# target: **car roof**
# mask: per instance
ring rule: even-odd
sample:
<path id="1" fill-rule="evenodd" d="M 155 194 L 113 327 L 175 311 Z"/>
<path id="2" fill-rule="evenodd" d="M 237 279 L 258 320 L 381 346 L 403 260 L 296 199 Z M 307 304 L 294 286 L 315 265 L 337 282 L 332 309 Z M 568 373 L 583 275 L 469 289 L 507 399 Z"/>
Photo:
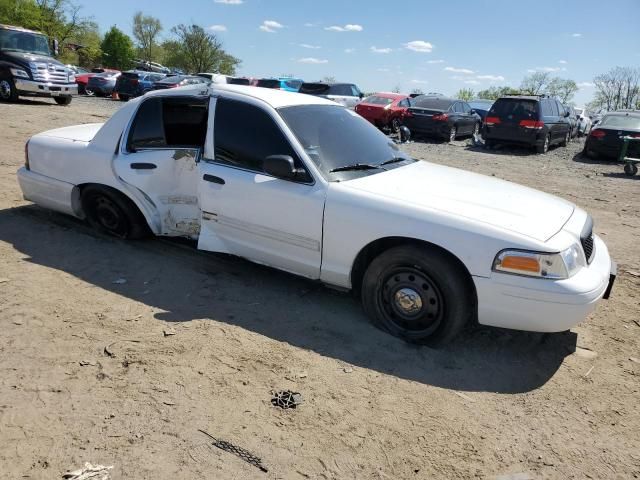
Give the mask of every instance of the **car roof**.
<path id="1" fill-rule="evenodd" d="M 624 110 L 620 111 L 610 112 L 604 114 L 603 116 L 630 116 L 636 118 L 640 118 L 640 110 Z"/>
<path id="2" fill-rule="evenodd" d="M 149 93 L 145 96 L 166 96 L 183 95 L 187 92 L 193 95 L 201 95 L 205 94 L 214 95 L 228 92 L 260 100 L 276 109 L 286 107 L 304 105 L 322 105 L 335 106 L 339 104 L 321 97 L 275 89 L 241 85 L 227 84 L 213 84 L 207 87 L 205 84 L 199 84 L 177 89 L 159 90 Z"/>
<path id="3" fill-rule="evenodd" d="M 408 98 L 408 95 L 391 92 L 376 92 L 369 96 L 374 96 L 396 100 L 407 98 Z"/>
<path id="4" fill-rule="evenodd" d="M 507 95 L 505 96 L 500 97 L 495 101 L 500 100 L 527 100 L 538 101 L 544 98 L 548 98 L 549 97 L 545 97 L 533 95 Z"/>
<path id="5" fill-rule="evenodd" d="M 321 82 L 304 82 L 303 85 L 325 85 L 330 87 L 335 86 L 340 86 L 345 85 L 349 86 L 354 85 L 354 83 L 340 82 L 334 82 L 328 83 L 330 82 L 325 82 L 319 81 Z"/>

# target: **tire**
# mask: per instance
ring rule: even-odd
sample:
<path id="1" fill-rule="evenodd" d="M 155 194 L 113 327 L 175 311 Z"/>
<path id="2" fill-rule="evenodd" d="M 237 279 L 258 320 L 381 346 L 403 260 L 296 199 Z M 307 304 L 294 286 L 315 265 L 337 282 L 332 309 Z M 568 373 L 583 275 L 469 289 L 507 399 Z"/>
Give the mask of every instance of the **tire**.
<path id="1" fill-rule="evenodd" d="M 542 145 L 537 145 L 536 148 L 537 153 L 541 154 L 545 154 L 548 152 L 550 144 L 550 136 L 551 135 L 547 134 L 544 141 Z"/>
<path id="2" fill-rule="evenodd" d="M 583 149 L 582 154 L 586 157 L 593 160 L 597 159 L 597 154 L 592 150 L 588 148 L 587 142 L 585 142 L 585 145 Z"/>
<path id="3" fill-rule="evenodd" d="M 130 97 L 126 95 L 118 95 L 119 100 L 125 102 L 129 101 Z"/>
<path id="4" fill-rule="evenodd" d="M 638 168 L 636 164 L 630 163 L 625 163 L 624 167 L 624 171 L 627 176 L 633 176 L 637 174 L 638 170 Z"/>
<path id="5" fill-rule="evenodd" d="M 149 230 L 145 220 L 134 203 L 116 190 L 108 187 L 88 186 L 82 190 L 81 195 L 82 206 L 89 224 L 98 231 L 122 239 L 139 239 L 148 235 Z"/>
<path id="6" fill-rule="evenodd" d="M 400 120 L 397 118 L 393 118 L 391 122 L 390 121 L 390 126 L 392 133 L 398 133 L 400 128 L 401 124 Z"/>
<path id="7" fill-rule="evenodd" d="M 564 138 L 560 144 L 560 146 L 565 147 L 567 147 L 571 139 L 571 131 L 568 131 Z"/>
<path id="8" fill-rule="evenodd" d="M 13 79 L 11 76 L 4 76 L 0 78 L 0 101 L 5 102 L 13 103 L 17 102 L 19 96 Z"/>
<path id="9" fill-rule="evenodd" d="M 94 91 L 90 89 L 85 87 L 84 92 L 87 96 L 95 96 L 95 92 Z"/>
<path id="10" fill-rule="evenodd" d="M 485 143 L 485 148 L 490 149 L 491 149 L 495 148 L 496 144 L 497 143 L 493 140 L 486 140 Z"/>
<path id="11" fill-rule="evenodd" d="M 63 106 L 67 106 L 71 104 L 72 98 L 71 96 L 63 96 L 61 97 L 53 97 L 55 102 L 59 105 Z"/>
<path id="12" fill-rule="evenodd" d="M 364 310 L 377 327 L 410 343 L 422 344 L 435 347 L 445 344 L 454 338 L 472 317 L 475 310 L 475 293 L 467 272 L 454 261 L 442 253 L 424 246 L 399 246 L 382 253 L 371 262 L 363 277 L 361 296 Z"/>
<path id="13" fill-rule="evenodd" d="M 457 129 L 455 125 L 451 127 L 449 133 L 447 140 L 449 142 L 455 141 L 455 140 L 457 136 Z"/>
<path id="14" fill-rule="evenodd" d="M 479 123 L 475 123 L 472 133 L 472 136 L 475 137 L 479 135 L 480 131 L 480 125 Z"/>

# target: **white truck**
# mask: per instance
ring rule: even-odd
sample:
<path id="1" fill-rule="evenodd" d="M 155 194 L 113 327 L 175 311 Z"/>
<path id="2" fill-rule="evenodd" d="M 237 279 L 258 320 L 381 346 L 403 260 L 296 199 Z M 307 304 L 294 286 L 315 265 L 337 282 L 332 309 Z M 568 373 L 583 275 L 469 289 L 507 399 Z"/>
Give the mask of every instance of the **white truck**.
<path id="1" fill-rule="evenodd" d="M 605 244 L 594 232 L 590 215 L 568 202 L 547 194 L 490 177 L 412 159 L 399 146 L 354 112 L 327 99 L 276 90 L 232 85 L 215 85 L 154 92 L 127 103 L 105 123 L 55 129 L 31 137 L 26 147 L 26 164 L 17 174 L 25 198 L 48 208 L 82 218 L 100 230 L 122 238 L 138 238 L 147 234 L 188 237 L 197 241 L 198 249 L 231 254 L 357 293 L 361 298 L 364 309 L 377 326 L 410 342 L 439 345 L 453 338 L 468 322 L 542 332 L 565 331 L 584 319 L 610 291 L 616 271 Z"/>

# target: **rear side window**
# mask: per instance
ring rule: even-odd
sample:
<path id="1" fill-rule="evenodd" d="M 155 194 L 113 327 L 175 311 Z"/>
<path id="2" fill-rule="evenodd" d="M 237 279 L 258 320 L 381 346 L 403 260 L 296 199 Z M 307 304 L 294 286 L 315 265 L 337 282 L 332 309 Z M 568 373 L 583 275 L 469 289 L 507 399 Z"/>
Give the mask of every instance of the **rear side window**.
<path id="1" fill-rule="evenodd" d="M 214 127 L 215 161 L 232 166 L 257 172 L 263 172 L 263 162 L 266 157 L 272 155 L 288 155 L 293 157 L 300 169 L 302 165 L 289 142 L 271 116 L 265 111 L 255 106 L 242 102 L 219 98 L 216 103 L 216 111 Z"/>
<path id="2" fill-rule="evenodd" d="M 400 107 L 408 108 L 410 105 L 409 99 L 404 99 L 399 102 L 398 105 Z"/>
<path id="3" fill-rule="evenodd" d="M 463 102 L 462 105 L 464 113 L 470 114 L 469 113 L 471 112 L 471 108 L 468 104 Z"/>
<path id="4" fill-rule="evenodd" d="M 359 97 L 361 94 L 360 90 L 354 85 L 351 85 L 351 91 L 353 96 Z"/>
<path id="5" fill-rule="evenodd" d="M 461 103 L 460 102 L 456 102 L 453 107 L 453 111 L 457 113 L 463 113 L 464 111 L 464 109 Z"/>
<path id="6" fill-rule="evenodd" d="M 538 102 L 534 100 L 512 99 L 498 99 L 491 108 L 489 115 L 492 116 L 496 116 L 505 119 L 521 120 L 526 119 L 538 119 Z"/>
<path id="7" fill-rule="evenodd" d="M 335 85 L 330 88 L 329 95 L 344 96 L 353 96 L 353 93 L 350 85 Z"/>
<path id="8" fill-rule="evenodd" d="M 149 148 L 203 148 L 206 136 L 208 112 L 208 102 L 206 98 L 180 97 L 172 98 L 154 98 L 144 101 L 138 110 L 130 131 L 128 143 L 128 149 L 132 151 Z"/>

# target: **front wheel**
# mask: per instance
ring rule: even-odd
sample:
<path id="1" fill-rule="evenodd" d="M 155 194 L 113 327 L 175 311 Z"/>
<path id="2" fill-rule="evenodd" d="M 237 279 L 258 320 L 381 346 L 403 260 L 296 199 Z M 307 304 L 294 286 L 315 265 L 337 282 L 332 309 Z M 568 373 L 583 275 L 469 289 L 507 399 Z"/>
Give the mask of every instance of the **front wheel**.
<path id="1" fill-rule="evenodd" d="M 54 97 L 54 101 L 59 105 L 63 106 L 67 106 L 71 103 L 72 99 L 72 97 L 70 96 L 65 96 L 61 97 Z"/>
<path id="2" fill-rule="evenodd" d="M 400 129 L 401 123 L 399 119 L 397 118 L 395 118 L 391 120 L 390 126 L 392 133 L 398 133 Z"/>
<path id="3" fill-rule="evenodd" d="M 374 259 L 365 272 L 362 285 L 362 302 L 365 311 L 377 327 L 408 342 L 436 346 L 446 343 L 457 335 L 472 316 L 475 308 L 475 293 L 468 275 L 461 266 L 444 254 L 424 246 L 401 246 L 390 249 Z"/>
<path id="4" fill-rule="evenodd" d="M 11 77 L 5 77 L 0 79 L 0 101 L 15 103 L 18 99 L 18 93 L 13 80 Z"/>

